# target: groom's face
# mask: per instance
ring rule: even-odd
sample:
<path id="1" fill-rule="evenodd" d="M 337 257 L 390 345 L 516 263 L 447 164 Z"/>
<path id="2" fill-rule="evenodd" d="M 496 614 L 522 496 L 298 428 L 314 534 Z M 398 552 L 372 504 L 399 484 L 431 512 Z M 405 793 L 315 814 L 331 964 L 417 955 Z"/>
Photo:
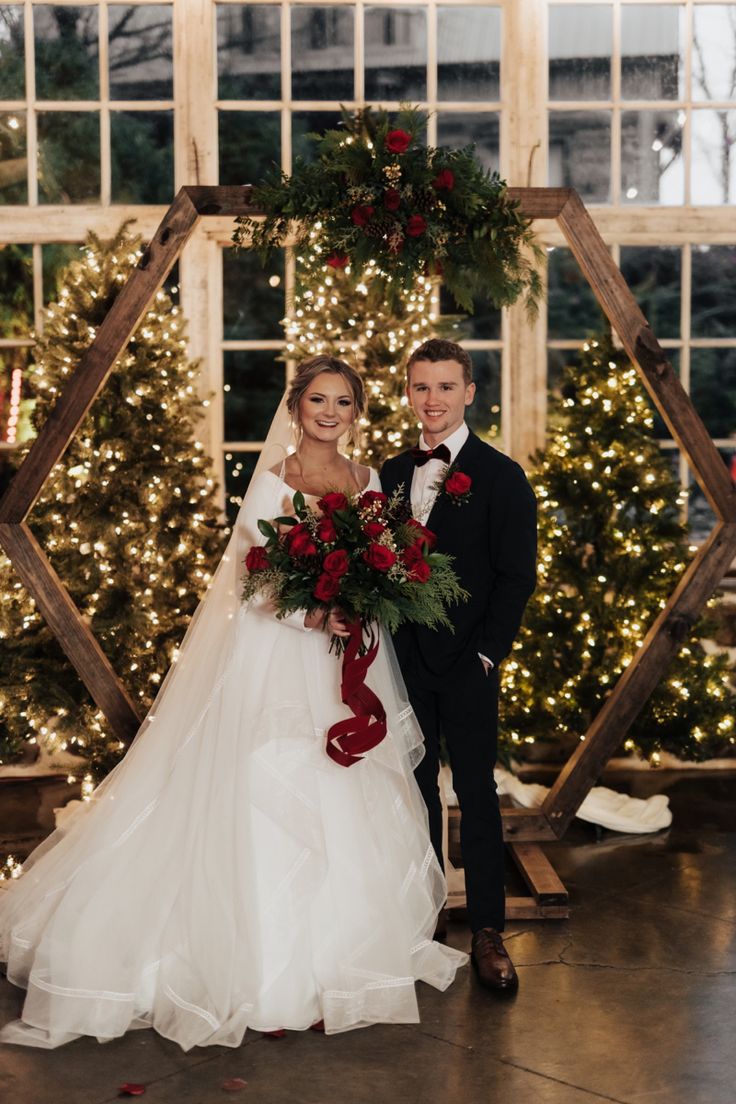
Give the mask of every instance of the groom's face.
<path id="1" fill-rule="evenodd" d="M 432 446 L 438 444 L 460 427 L 464 420 L 466 407 L 472 403 L 475 393 L 475 383 L 466 384 L 462 366 L 455 360 L 430 361 L 420 360 L 412 364 L 407 389 L 407 395 L 410 403 L 421 423 L 425 439 Z"/>

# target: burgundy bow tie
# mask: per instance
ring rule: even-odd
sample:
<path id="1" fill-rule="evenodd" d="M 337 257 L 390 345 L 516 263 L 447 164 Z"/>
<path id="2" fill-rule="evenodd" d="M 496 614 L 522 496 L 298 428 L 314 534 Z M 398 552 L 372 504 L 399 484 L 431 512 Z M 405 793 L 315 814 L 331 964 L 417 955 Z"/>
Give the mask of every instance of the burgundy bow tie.
<path id="1" fill-rule="evenodd" d="M 451 455 L 448 447 L 443 443 L 441 443 L 433 449 L 425 450 L 419 447 L 411 448 L 411 455 L 414 461 L 416 467 L 420 467 L 427 463 L 430 459 L 436 459 L 449 463 L 451 459 Z"/>

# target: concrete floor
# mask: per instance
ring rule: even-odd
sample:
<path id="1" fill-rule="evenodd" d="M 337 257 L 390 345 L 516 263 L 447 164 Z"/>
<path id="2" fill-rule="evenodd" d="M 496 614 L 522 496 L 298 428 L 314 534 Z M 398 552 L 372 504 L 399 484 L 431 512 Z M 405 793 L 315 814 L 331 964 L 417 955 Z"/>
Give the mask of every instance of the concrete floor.
<path id="1" fill-rule="evenodd" d="M 734 1010 L 736 1006 L 736 774 L 659 777 L 656 788 L 670 793 L 676 821 L 668 832 L 646 838 L 614 836 L 577 823 L 563 842 L 549 846 L 547 852 L 572 894 L 573 916 L 566 922 L 516 922 L 506 936 L 522 982 L 517 997 L 501 999 L 481 989 L 468 968 L 444 995 L 420 985 L 421 1025 L 378 1026 L 329 1038 L 308 1032 L 273 1041 L 251 1033 L 238 1051 L 215 1047 L 187 1053 L 150 1031 L 138 1031 L 106 1045 L 83 1039 L 55 1052 L 0 1047 L 0 1100 L 22 1104 L 99 1104 L 116 1099 L 122 1082 L 144 1083 L 149 1104 L 204 1104 L 229 1098 L 261 1104 L 538 1104 L 734 1104 L 736 1093 Z M 0 980 L 0 1024 L 17 1015 L 20 993 Z M 460 918 L 450 926 L 450 943 L 467 949 L 470 935 Z M 223 1090 L 223 1081 L 241 1077 L 247 1085 L 231 1093 Z"/>

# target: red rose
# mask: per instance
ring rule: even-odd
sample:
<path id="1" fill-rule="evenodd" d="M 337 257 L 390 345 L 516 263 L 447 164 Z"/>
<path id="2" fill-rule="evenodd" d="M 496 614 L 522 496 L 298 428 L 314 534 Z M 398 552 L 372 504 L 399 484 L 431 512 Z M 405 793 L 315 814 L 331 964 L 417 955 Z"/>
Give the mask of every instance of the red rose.
<path id="1" fill-rule="evenodd" d="M 351 217 L 354 224 L 361 227 L 367 225 L 374 213 L 375 207 L 368 205 L 358 205 L 351 211 Z"/>
<path id="2" fill-rule="evenodd" d="M 383 506 L 387 503 L 388 499 L 384 493 L 376 491 L 366 491 L 359 497 L 359 506 L 362 508 L 366 508 L 375 505 Z"/>
<path id="3" fill-rule="evenodd" d="M 438 191 L 452 191 L 455 184 L 455 179 L 453 171 L 445 167 L 432 182 L 432 187 Z"/>
<path id="4" fill-rule="evenodd" d="M 396 555 L 392 550 L 381 544 L 372 543 L 363 555 L 364 561 L 377 571 L 383 572 L 387 572 L 396 561 Z"/>
<path id="5" fill-rule="evenodd" d="M 371 521 L 364 524 L 363 531 L 372 541 L 380 537 L 386 529 L 385 525 L 379 522 Z"/>
<path id="6" fill-rule="evenodd" d="M 386 148 L 391 152 L 400 154 L 406 151 L 412 140 L 411 135 L 405 131 L 400 129 L 388 131 L 385 141 Z"/>
<path id="7" fill-rule="evenodd" d="M 349 258 L 346 254 L 334 253 L 327 258 L 326 264 L 335 269 L 341 269 L 346 267 L 349 262 Z"/>
<path id="8" fill-rule="evenodd" d="M 319 520 L 317 530 L 317 534 L 320 540 L 325 543 L 331 543 L 337 539 L 337 532 L 334 523 L 330 517 L 324 517 Z"/>
<path id="9" fill-rule="evenodd" d="M 460 471 L 456 471 L 447 478 L 444 488 L 447 493 L 451 495 L 464 495 L 468 493 L 472 484 L 471 478 Z"/>
<path id="10" fill-rule="evenodd" d="M 423 548 L 420 542 L 417 542 L 402 551 L 401 556 L 403 563 L 408 567 L 413 567 L 418 561 L 424 559 Z"/>
<path id="11" fill-rule="evenodd" d="M 409 527 L 416 531 L 416 540 L 418 544 L 426 546 L 429 549 L 433 548 L 436 542 L 436 535 L 415 519 L 411 518 L 407 523 Z"/>
<path id="12" fill-rule="evenodd" d="M 260 546 L 254 546 L 249 551 L 245 559 L 245 567 L 250 572 L 255 572 L 264 570 L 269 567 L 268 555 L 264 547 Z"/>
<path id="13" fill-rule="evenodd" d="M 287 536 L 286 541 L 290 556 L 296 557 L 315 555 L 317 552 L 317 548 L 305 523 L 299 523 L 291 529 Z"/>
<path id="14" fill-rule="evenodd" d="M 328 575 L 338 579 L 347 573 L 349 566 L 349 556 L 346 550 L 342 549 L 336 549 L 329 553 L 324 559 L 322 566 L 323 572 Z"/>
<path id="15" fill-rule="evenodd" d="M 413 214 L 408 220 L 406 228 L 407 235 L 413 237 L 419 237 L 424 233 L 427 227 L 426 219 L 420 214 Z"/>
<path id="16" fill-rule="evenodd" d="M 408 573 L 408 578 L 412 581 L 423 583 L 427 582 L 431 575 L 431 568 L 424 558 L 419 558 L 412 566 Z"/>
<path id="17" fill-rule="evenodd" d="M 322 512 L 330 518 L 335 511 L 343 510 L 347 507 L 348 503 L 346 496 L 340 492 L 330 492 L 318 500 L 318 505 Z"/>
<path id="18" fill-rule="evenodd" d="M 326 574 L 322 574 L 318 579 L 313 592 L 315 598 L 326 603 L 330 601 L 338 594 L 340 587 L 339 579 L 331 575 Z"/>
<path id="19" fill-rule="evenodd" d="M 400 205 L 401 199 L 401 194 L 396 188 L 388 188 L 384 194 L 384 205 L 387 210 L 393 211 L 397 210 Z"/>

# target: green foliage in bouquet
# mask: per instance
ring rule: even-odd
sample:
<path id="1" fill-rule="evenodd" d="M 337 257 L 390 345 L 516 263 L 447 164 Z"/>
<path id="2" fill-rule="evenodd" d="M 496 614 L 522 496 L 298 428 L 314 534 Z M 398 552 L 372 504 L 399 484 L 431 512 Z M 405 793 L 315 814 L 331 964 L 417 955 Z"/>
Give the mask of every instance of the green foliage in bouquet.
<path id="1" fill-rule="evenodd" d="M 447 605 L 468 599 L 452 567 L 452 557 L 432 551 L 434 536 L 424 526 L 407 516 L 405 503 L 399 490 L 389 498 L 379 492 L 366 492 L 361 495 L 327 494 L 317 503 L 322 513 L 307 506 L 300 491 L 293 496 L 294 515 L 259 521 L 259 529 L 266 539 L 265 545 L 255 546 L 248 552 L 242 597 L 245 602 L 262 592 L 274 601 L 278 617 L 298 611 L 328 610 L 338 605 L 349 621 L 376 622 L 392 633 L 404 622 L 412 622 L 433 628 L 453 626 L 446 613 Z M 336 637 L 332 641 L 339 651 L 342 642 Z"/>
<path id="2" fill-rule="evenodd" d="M 318 159 L 313 164 L 298 160 L 290 177 L 275 169 L 253 190 L 253 203 L 265 212 L 265 218 L 240 217 L 233 239 L 239 245 L 252 244 L 264 260 L 284 244 L 293 244 L 303 262 L 297 278 L 307 288 L 323 265 L 344 270 L 357 285 L 371 268 L 389 302 L 414 287 L 417 274 L 440 275 L 460 307 L 472 312 L 474 298 L 483 295 L 497 307 L 509 306 L 523 296 L 530 314 L 534 315 L 542 289 L 536 265 L 543 255 L 524 216 L 498 173 L 488 173 L 478 162 L 472 146 L 459 150 L 425 146 L 423 138 L 426 117 L 414 108 L 405 108 L 395 116 L 367 108 L 353 115 L 343 109 L 342 127 L 318 136 Z"/>

